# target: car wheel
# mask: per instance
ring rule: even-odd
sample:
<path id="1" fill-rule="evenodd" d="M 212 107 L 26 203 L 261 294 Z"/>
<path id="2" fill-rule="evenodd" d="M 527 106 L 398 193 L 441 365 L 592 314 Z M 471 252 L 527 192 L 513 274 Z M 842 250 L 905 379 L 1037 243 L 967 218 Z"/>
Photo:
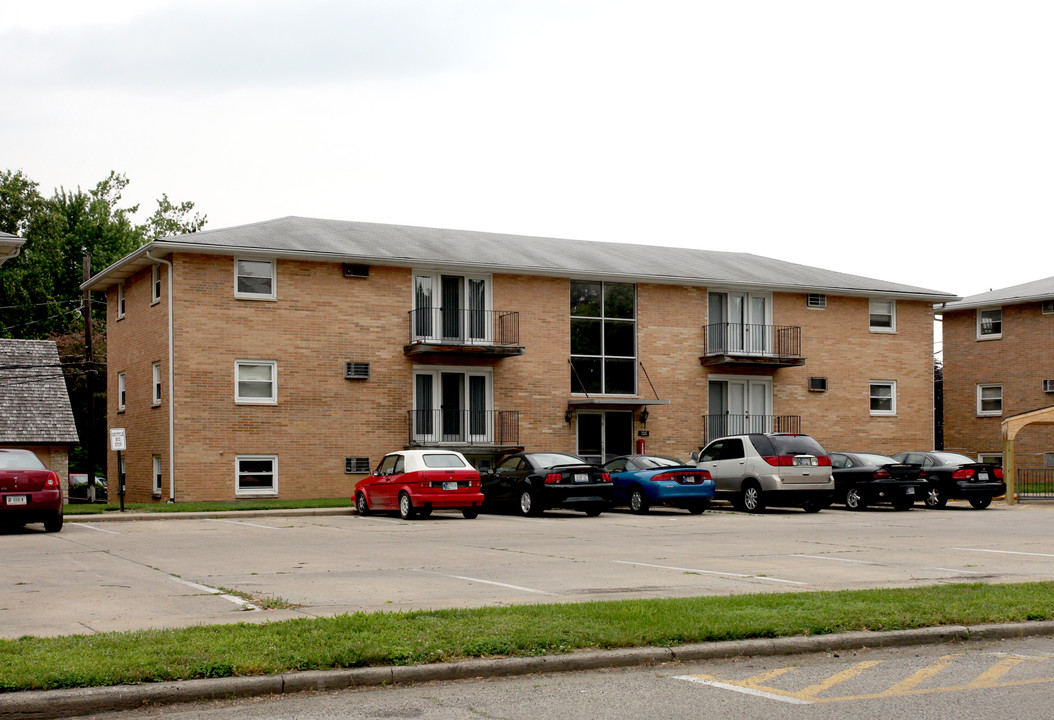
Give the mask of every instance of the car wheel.
<path id="1" fill-rule="evenodd" d="M 709 505 L 709 502 L 704 501 L 700 502 L 693 503 L 687 506 L 687 509 L 690 514 L 696 515 L 701 514 L 706 511 Z"/>
<path id="2" fill-rule="evenodd" d="M 939 509 L 944 508 L 947 503 L 947 499 L 937 486 L 931 486 L 928 490 L 925 499 L 925 504 L 928 508 Z"/>
<path id="3" fill-rule="evenodd" d="M 649 502 L 642 488 L 634 486 L 631 490 L 628 499 L 628 504 L 629 508 L 633 513 L 640 514 L 648 513 L 649 508 Z"/>
<path id="4" fill-rule="evenodd" d="M 62 511 L 56 511 L 53 515 L 44 521 L 44 530 L 49 533 L 59 532 L 62 528 L 64 519 Z"/>
<path id="5" fill-rule="evenodd" d="M 914 498 L 909 497 L 905 498 L 901 498 L 893 501 L 893 506 L 896 511 L 906 511 L 911 509 L 914 505 Z"/>
<path id="6" fill-rule="evenodd" d="M 398 498 L 399 516 L 404 520 L 414 519 L 415 515 L 415 511 L 410 496 L 405 492 L 400 493 Z"/>
<path id="7" fill-rule="evenodd" d="M 990 505 L 992 501 L 992 497 L 982 497 L 978 498 L 970 498 L 969 501 L 971 506 L 975 509 L 981 510 L 986 508 Z"/>
<path id="8" fill-rule="evenodd" d="M 462 511 L 463 517 L 466 519 L 474 519 L 478 517 L 479 513 L 479 508 L 473 507 L 471 508 L 463 508 Z"/>
<path id="9" fill-rule="evenodd" d="M 519 507 L 520 513 L 524 516 L 536 516 L 540 514 L 542 510 L 536 494 L 532 491 L 528 489 L 524 489 L 520 494 L 519 503 Z"/>
<path id="10" fill-rule="evenodd" d="M 861 495 L 858 489 L 854 488 L 850 488 L 845 492 L 844 503 L 847 509 L 857 511 L 866 509 L 867 504 Z"/>
<path id="11" fill-rule="evenodd" d="M 765 511 L 765 505 L 762 490 L 756 482 L 750 481 L 743 485 L 741 492 L 740 500 L 743 510 L 752 513 L 760 513 Z"/>
<path id="12" fill-rule="evenodd" d="M 367 499 L 364 492 L 359 491 L 356 496 L 355 504 L 356 510 L 359 515 L 366 515 L 370 512 Z"/>

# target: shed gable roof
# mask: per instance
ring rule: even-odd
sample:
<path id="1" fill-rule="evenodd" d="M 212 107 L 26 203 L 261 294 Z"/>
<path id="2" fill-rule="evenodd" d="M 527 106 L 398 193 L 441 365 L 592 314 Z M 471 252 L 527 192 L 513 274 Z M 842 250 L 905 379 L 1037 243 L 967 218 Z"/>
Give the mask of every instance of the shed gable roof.
<path id="1" fill-rule="evenodd" d="M 46 340 L 0 339 L 0 444 L 78 444 L 79 440 L 55 341 Z"/>

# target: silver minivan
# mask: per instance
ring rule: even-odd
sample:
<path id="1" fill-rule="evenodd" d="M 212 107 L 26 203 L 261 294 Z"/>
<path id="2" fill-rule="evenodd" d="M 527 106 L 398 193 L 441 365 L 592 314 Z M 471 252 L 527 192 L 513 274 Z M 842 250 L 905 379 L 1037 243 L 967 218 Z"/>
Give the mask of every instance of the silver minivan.
<path id="1" fill-rule="evenodd" d="M 775 433 L 767 434 L 758 433 L 723 437 L 714 440 L 692 456 L 699 468 L 709 471 L 716 485 L 716 497 L 730 500 L 737 509 L 749 512 L 763 512 L 767 506 L 800 506 L 807 512 L 816 512 L 831 504 L 835 489 L 830 458 L 817 441 L 808 435 Z"/>

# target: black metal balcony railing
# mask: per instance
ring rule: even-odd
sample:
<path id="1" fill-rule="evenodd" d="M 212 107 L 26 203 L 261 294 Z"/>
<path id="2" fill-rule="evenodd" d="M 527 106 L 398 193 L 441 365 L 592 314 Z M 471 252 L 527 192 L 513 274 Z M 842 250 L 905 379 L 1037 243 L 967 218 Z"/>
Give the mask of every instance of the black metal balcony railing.
<path id="1" fill-rule="evenodd" d="M 409 439 L 410 444 L 429 445 L 453 443 L 475 445 L 519 445 L 519 411 L 483 410 L 455 410 L 439 409 L 435 410 L 408 410 Z"/>
<path id="2" fill-rule="evenodd" d="M 722 436 L 755 433 L 768 433 L 775 432 L 800 433 L 800 416 L 780 415 L 715 414 L 704 416 L 704 444 Z"/>
<path id="3" fill-rule="evenodd" d="M 737 323 L 717 323 L 704 326 L 704 356 L 723 355 L 744 355 L 780 358 L 801 358 L 801 328 L 797 326 L 784 326 Z"/>
<path id="4" fill-rule="evenodd" d="M 467 308 L 423 307 L 409 311 L 409 338 L 411 343 L 420 342 L 438 344 L 513 346 L 519 345 L 519 312 L 499 311 Z"/>
<path id="5" fill-rule="evenodd" d="M 1025 498 L 1054 498 L 1054 469 L 1033 469 L 1023 468 L 1017 470 L 1016 486 L 1015 490 L 1018 497 Z"/>

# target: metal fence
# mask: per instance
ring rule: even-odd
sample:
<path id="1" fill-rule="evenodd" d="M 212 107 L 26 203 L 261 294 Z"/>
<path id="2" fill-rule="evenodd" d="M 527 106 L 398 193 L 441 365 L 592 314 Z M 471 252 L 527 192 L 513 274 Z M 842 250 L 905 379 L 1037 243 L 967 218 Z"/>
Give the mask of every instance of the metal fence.
<path id="1" fill-rule="evenodd" d="M 409 443 L 431 445 L 453 443 L 473 445 L 519 445 L 519 411 L 505 411 L 459 410 L 440 409 L 436 410 L 408 410 Z"/>
<path id="2" fill-rule="evenodd" d="M 797 326 L 784 326 L 738 323 L 717 323 L 704 326 L 704 355 L 750 355 L 766 357 L 801 357 L 801 328 Z"/>
<path id="3" fill-rule="evenodd" d="M 1054 469 L 1028 469 L 1024 468 L 1017 470 L 1016 486 L 1015 490 L 1018 497 L 1023 498 L 1054 498 Z"/>
<path id="4" fill-rule="evenodd" d="M 800 416 L 760 415 L 731 414 L 704 415 L 704 444 L 714 439 L 728 435 L 736 435 L 752 433 L 766 433 L 775 432 L 800 433 L 801 420 Z"/>
<path id="5" fill-rule="evenodd" d="M 443 344 L 466 344 L 508 346 L 519 346 L 519 313 L 511 311 L 496 311 L 469 308 L 423 307 L 409 311 L 409 341 Z"/>

